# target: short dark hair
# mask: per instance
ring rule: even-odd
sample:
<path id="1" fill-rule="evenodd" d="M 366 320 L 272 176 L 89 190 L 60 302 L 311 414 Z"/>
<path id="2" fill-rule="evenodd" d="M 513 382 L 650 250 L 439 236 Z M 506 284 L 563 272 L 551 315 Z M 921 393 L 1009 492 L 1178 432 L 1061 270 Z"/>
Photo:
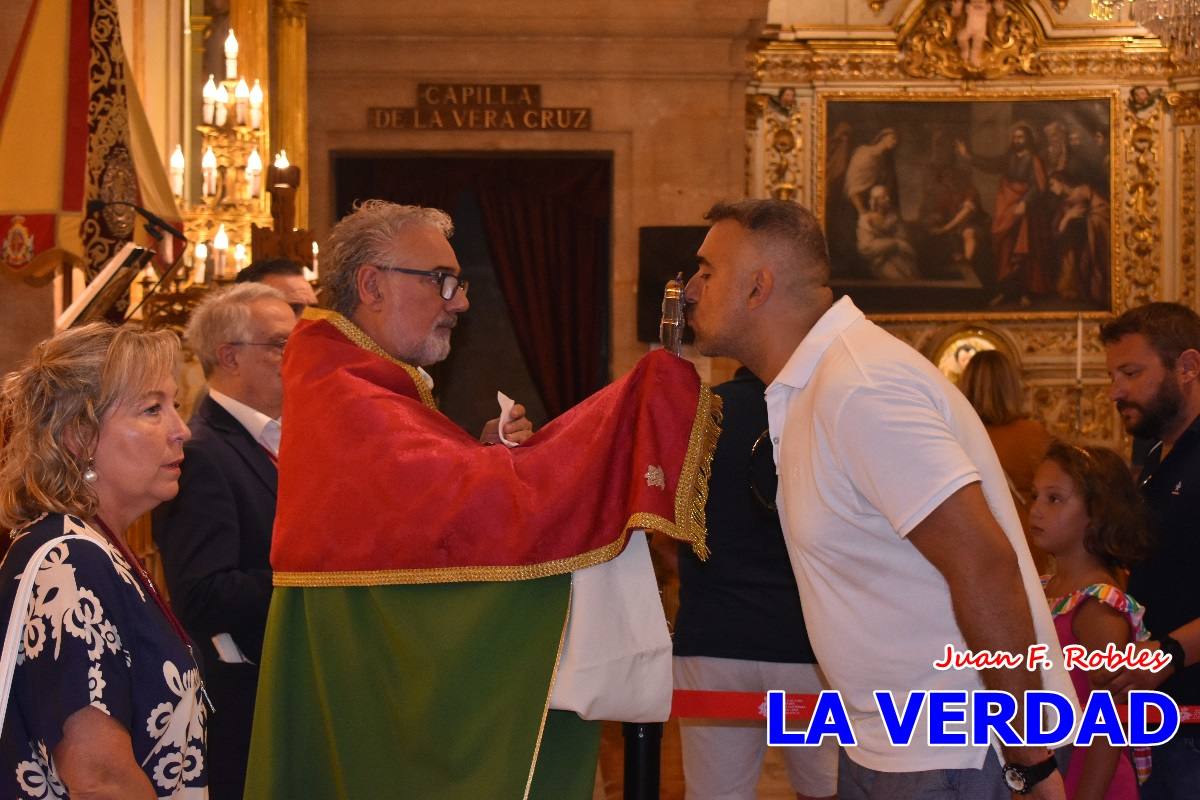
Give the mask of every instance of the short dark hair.
<path id="1" fill-rule="evenodd" d="M 1079 447 L 1057 439 L 1049 446 L 1045 459 L 1056 463 L 1066 472 L 1083 497 L 1089 522 L 1084 538 L 1084 546 L 1087 551 L 1101 560 L 1110 571 L 1128 568 L 1148 555 L 1151 548 L 1151 540 L 1146 521 L 1142 496 L 1127 465 L 1117 453 L 1105 447 Z"/>
<path id="2" fill-rule="evenodd" d="M 1160 301 L 1150 303 L 1130 309 L 1114 320 L 1104 324 L 1100 330 L 1100 339 L 1105 344 L 1111 344 L 1128 335 L 1139 334 L 1145 337 L 1166 368 L 1173 368 L 1178 357 L 1185 351 L 1191 349 L 1200 350 L 1200 315 L 1190 308 L 1177 303 Z"/>
<path id="3" fill-rule="evenodd" d="M 235 278 L 235 283 L 260 282 L 269 275 L 303 276 L 303 266 L 287 258 L 274 258 L 254 262 L 242 270 L 238 272 Z"/>
<path id="4" fill-rule="evenodd" d="M 828 285 L 830 269 L 828 251 L 825 236 L 817 219 L 809 210 L 794 202 L 774 199 L 748 199 L 735 202 L 718 201 L 705 213 L 704 218 L 714 224 L 727 219 L 732 219 L 748 230 L 767 237 L 789 249 L 791 256 L 817 267 L 815 271 L 821 286 Z"/>

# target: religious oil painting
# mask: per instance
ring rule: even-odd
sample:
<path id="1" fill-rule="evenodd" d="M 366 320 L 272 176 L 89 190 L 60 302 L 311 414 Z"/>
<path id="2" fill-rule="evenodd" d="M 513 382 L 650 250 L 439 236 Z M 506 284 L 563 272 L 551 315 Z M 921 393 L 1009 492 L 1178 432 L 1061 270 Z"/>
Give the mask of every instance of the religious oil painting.
<path id="1" fill-rule="evenodd" d="M 874 316 L 910 319 L 968 315 L 987 318 L 1057 316 L 1110 313 L 1114 306 L 1116 216 L 1113 209 L 1115 97 L 1105 96 L 925 98 L 901 100 L 840 95 L 822 98 L 818 208 L 828 236 L 834 288 Z"/>

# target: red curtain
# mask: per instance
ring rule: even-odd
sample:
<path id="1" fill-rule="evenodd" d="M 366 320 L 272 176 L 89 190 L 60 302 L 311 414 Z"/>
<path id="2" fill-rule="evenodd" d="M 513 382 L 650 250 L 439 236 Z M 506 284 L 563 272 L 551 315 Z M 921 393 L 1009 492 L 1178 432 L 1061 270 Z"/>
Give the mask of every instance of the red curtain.
<path id="1" fill-rule="evenodd" d="M 471 192 L 479 202 L 493 264 L 523 355 L 551 418 L 579 402 L 607 382 L 611 184 L 611 161 L 606 157 L 440 158 L 339 159 L 336 168 L 340 214 L 349 211 L 349 199 L 373 197 L 450 209 L 463 192 Z"/>

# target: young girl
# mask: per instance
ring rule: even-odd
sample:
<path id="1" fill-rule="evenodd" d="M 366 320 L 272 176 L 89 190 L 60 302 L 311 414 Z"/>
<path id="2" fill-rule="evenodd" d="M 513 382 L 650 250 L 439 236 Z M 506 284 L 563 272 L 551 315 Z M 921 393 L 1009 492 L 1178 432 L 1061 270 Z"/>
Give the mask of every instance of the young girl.
<path id="1" fill-rule="evenodd" d="M 1143 608 L 1122 590 L 1127 566 L 1142 557 L 1148 543 L 1142 516 L 1141 499 L 1128 468 L 1117 454 L 1105 448 L 1081 448 L 1059 441 L 1052 444 L 1034 476 L 1030 517 L 1030 536 L 1035 544 L 1055 557 L 1055 574 L 1042 579 L 1062 646 L 1078 643 L 1090 650 L 1103 649 L 1110 643 L 1123 648 L 1129 641 L 1150 638 L 1142 624 Z M 1092 746 L 1074 748 L 1066 776 L 1067 796 L 1073 800 L 1138 800 L 1137 779 L 1128 751 L 1098 739 Z M 1081 705 L 1104 674 L 1074 669 L 1071 674 Z"/>

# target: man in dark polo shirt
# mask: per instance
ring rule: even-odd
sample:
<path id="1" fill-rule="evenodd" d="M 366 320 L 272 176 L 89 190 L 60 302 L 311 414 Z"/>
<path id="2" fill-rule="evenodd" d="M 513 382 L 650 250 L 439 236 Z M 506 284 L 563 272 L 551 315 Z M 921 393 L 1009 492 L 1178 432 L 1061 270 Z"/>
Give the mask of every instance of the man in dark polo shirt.
<path id="1" fill-rule="evenodd" d="M 713 389 L 724 401 L 722 432 L 713 460 L 706 515 L 711 557 L 703 563 L 686 547 L 679 549 L 680 605 L 674 633 L 675 686 L 679 689 L 762 692 L 773 688 L 814 695 L 823 688 L 803 619 L 796 585 L 775 504 L 776 481 L 763 384 L 746 368 L 740 368 L 733 379 Z M 761 724 L 708 720 L 683 720 L 680 726 L 687 800 L 753 800 L 766 747 L 765 729 Z M 791 783 L 799 799 L 832 797 L 836 793 L 837 751 L 833 738 L 818 747 L 783 748 Z"/>
<path id="2" fill-rule="evenodd" d="M 1159 689 L 1170 694 L 1179 705 L 1200 705 L 1200 619 L 1200 353 L 1200 317 L 1192 310 L 1176 303 L 1156 302 L 1129 310 L 1100 330 L 1112 383 L 1110 393 L 1128 433 L 1155 441 L 1142 468 L 1141 483 L 1156 540 L 1151 556 L 1131 570 L 1128 592 L 1146 607 L 1145 622 L 1153 638 L 1145 646 L 1172 654 L 1171 665 L 1157 674 L 1144 670 L 1127 670 L 1116 674 L 1108 687 L 1121 693 L 1130 689 Z M 1140 789 L 1143 800 L 1179 800 L 1200 798 L 1200 725 L 1183 725 L 1173 741 L 1154 749 L 1151 779 Z"/>

